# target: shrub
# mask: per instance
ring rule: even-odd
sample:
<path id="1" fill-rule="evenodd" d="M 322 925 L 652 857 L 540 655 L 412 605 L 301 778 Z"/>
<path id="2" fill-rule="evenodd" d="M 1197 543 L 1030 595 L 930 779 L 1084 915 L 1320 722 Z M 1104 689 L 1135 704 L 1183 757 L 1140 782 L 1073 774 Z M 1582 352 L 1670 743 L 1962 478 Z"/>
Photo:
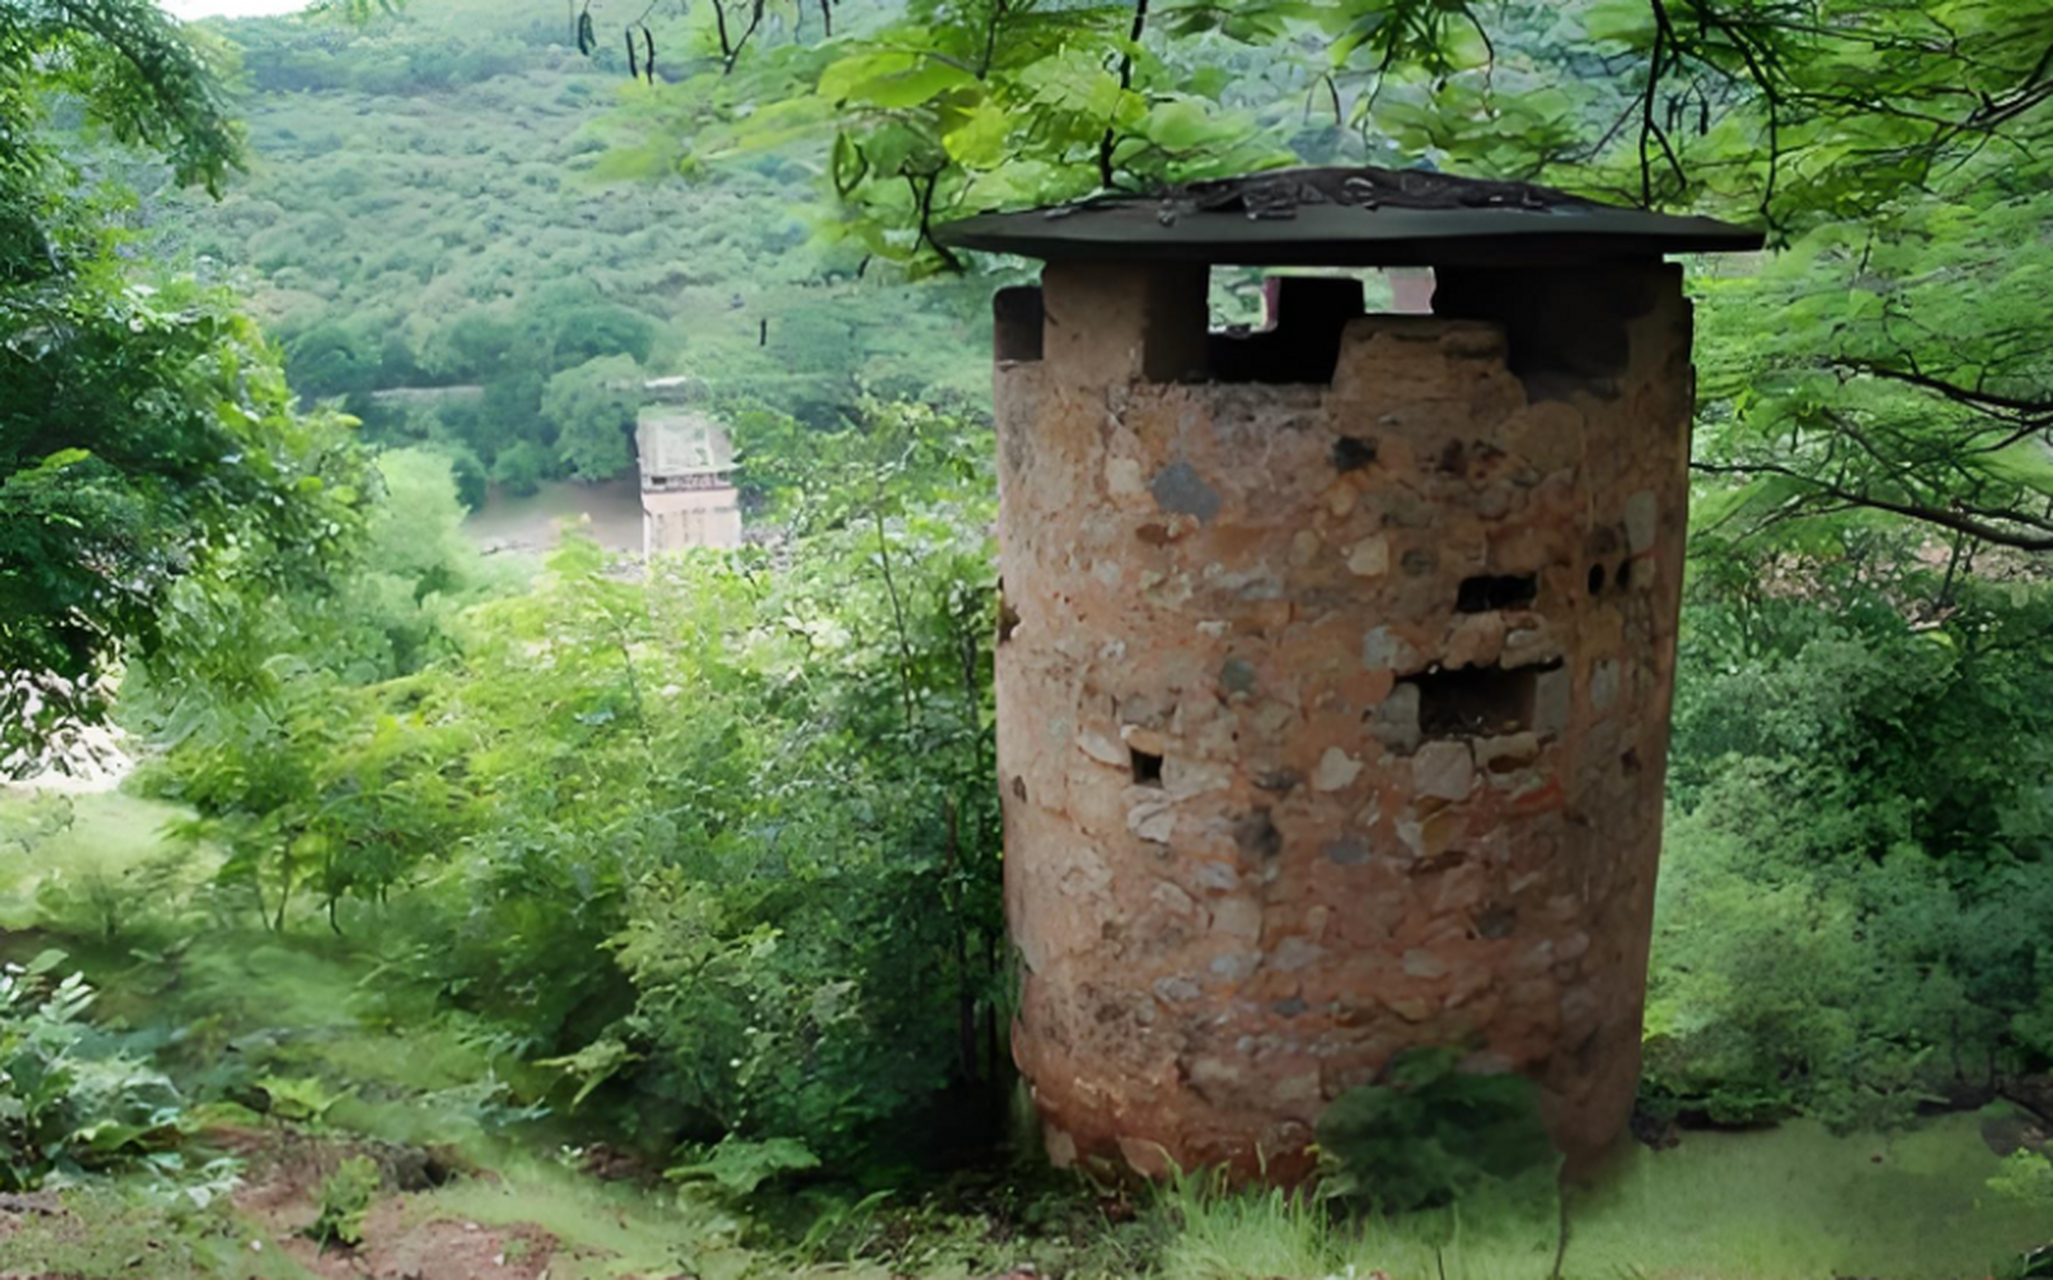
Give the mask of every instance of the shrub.
<path id="1" fill-rule="evenodd" d="M 345 1160 L 323 1180 L 319 1192 L 317 1217 L 306 1229 L 306 1235 L 325 1249 L 333 1244 L 352 1249 L 363 1242 L 365 1222 L 371 1205 L 382 1184 L 382 1176 L 375 1162 L 367 1156 L 358 1155 Z"/>
<path id="2" fill-rule="evenodd" d="M 1756 1124 L 1805 1113 L 1842 1129 L 1906 1123 L 1927 1099 L 1971 1100 L 2053 1063 L 2053 955 L 2043 925 L 2053 906 L 2053 815 L 2044 785 L 2053 679 L 2038 652 L 2046 605 L 2026 592 L 1971 594 L 1943 627 L 1915 634 L 1897 612 L 1855 599 L 1834 618 L 1817 606 L 1789 600 L 1751 612 L 1744 628 L 1718 609 L 1693 611 L 1677 699 L 1672 814 L 1665 842 L 1647 1012 L 1647 1095 L 1658 1107 L 1728 1124 Z"/>
<path id="3" fill-rule="evenodd" d="M 83 1016 L 95 994 L 78 973 L 54 982 L 49 976 L 67 959 L 62 952 L 47 951 L 28 966 L 9 965 L 0 971 L 0 1190 L 17 1191 L 35 1188 L 51 1173 L 106 1169 L 174 1145 L 183 1135 L 182 1099 L 166 1077 L 121 1054 L 94 1055 L 85 1048 L 91 1031 Z"/>
<path id="4" fill-rule="evenodd" d="M 1319 1118 L 1317 1136 L 1326 1171 L 1320 1193 L 1329 1198 L 1362 1202 L 1382 1211 L 1399 1212 L 1446 1204 L 1487 1185 L 1513 1183 L 1539 1171 L 1554 1169 L 1559 1159 L 1539 1115 L 1536 1087 L 1527 1079 L 1511 1073 L 1475 1074 L 1460 1070 L 1461 1050 L 1434 1047 L 1405 1050 L 1391 1062 L 1380 1083 L 1355 1089 L 1334 1100 Z"/>
<path id="5" fill-rule="evenodd" d="M 516 496 L 528 496 L 537 492 L 542 481 L 547 478 L 554 464 L 554 459 L 549 450 L 531 441 L 522 441 L 499 453 L 492 470 L 493 479 L 508 492 Z"/>

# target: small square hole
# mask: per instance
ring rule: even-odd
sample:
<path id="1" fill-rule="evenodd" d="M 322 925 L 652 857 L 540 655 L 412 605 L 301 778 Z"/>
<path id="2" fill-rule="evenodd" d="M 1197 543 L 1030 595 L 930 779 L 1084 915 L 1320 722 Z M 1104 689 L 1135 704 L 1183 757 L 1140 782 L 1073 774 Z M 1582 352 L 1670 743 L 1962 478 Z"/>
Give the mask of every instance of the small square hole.
<path id="1" fill-rule="evenodd" d="M 1133 749 L 1130 751 L 1132 775 L 1135 785 L 1162 787 L 1163 756 Z"/>

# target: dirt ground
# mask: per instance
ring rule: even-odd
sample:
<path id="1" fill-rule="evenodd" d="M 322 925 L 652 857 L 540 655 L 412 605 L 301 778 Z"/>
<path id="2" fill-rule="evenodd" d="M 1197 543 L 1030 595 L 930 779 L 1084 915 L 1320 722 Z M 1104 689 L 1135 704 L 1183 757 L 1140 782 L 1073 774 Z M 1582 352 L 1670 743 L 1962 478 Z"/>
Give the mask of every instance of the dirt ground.
<path id="1" fill-rule="evenodd" d="M 232 1197 L 239 1212 L 309 1272 L 339 1280 L 542 1280 L 558 1256 L 556 1238 L 532 1224 L 488 1227 L 476 1222 L 426 1216 L 414 1196 L 455 1176 L 491 1176 L 480 1171 L 462 1171 L 436 1153 L 404 1148 L 317 1141 L 287 1132 L 224 1131 L 211 1137 L 250 1162 L 244 1183 Z M 305 1234 L 317 1217 L 321 1184 L 342 1162 L 357 1155 L 370 1155 L 383 1173 L 386 1187 L 367 1215 L 362 1244 L 355 1249 L 323 1248 Z"/>
<path id="2" fill-rule="evenodd" d="M 435 1151 L 310 1137 L 284 1130 L 222 1129 L 208 1132 L 208 1144 L 235 1153 L 247 1163 L 242 1182 L 230 1197 L 240 1224 L 248 1229 L 252 1251 L 277 1250 L 302 1269 L 326 1280 L 540 1280 L 584 1270 L 563 1266 L 595 1260 L 564 1248 L 554 1235 L 531 1223 L 492 1225 L 435 1214 L 423 1193 L 455 1177 L 493 1177 L 488 1171 L 459 1168 Z M 369 1155 L 379 1166 L 385 1183 L 365 1218 L 362 1243 L 355 1248 L 321 1247 L 306 1234 L 318 1216 L 321 1185 L 343 1161 L 359 1155 Z M 0 1243 L 31 1226 L 41 1234 L 83 1243 L 93 1240 L 97 1225 L 66 1206 L 57 1191 L 20 1195 L 0 1194 Z M 125 1267 L 138 1277 L 156 1274 L 150 1255 L 171 1245 L 153 1240 L 141 1242 Z M 64 1272 L 9 1270 L 0 1259 L 0 1280 L 78 1280 Z M 673 1280 L 666 1276 L 642 1276 L 633 1280 Z"/>

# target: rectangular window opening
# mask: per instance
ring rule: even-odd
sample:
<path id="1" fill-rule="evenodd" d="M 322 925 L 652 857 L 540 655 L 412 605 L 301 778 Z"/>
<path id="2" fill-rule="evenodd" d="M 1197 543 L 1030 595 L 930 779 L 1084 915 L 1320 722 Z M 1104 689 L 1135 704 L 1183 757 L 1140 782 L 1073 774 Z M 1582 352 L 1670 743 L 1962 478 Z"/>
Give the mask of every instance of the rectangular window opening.
<path id="1" fill-rule="evenodd" d="M 1162 786 L 1163 756 L 1135 749 L 1130 750 L 1132 774 L 1135 785 L 1158 787 Z"/>
<path id="2" fill-rule="evenodd" d="M 1406 679 L 1418 688 L 1420 733 L 1426 738 L 1491 737 L 1524 731 L 1532 726 L 1537 676 L 1549 667 L 1533 666 L 1508 669 L 1493 665 L 1427 672 Z"/>
<path id="3" fill-rule="evenodd" d="M 1456 610 L 1461 613 L 1477 613 L 1506 609 L 1518 609 L 1530 606 L 1537 597 L 1537 580 L 1535 575 L 1474 576 L 1463 580 L 1458 587 Z"/>
<path id="4" fill-rule="evenodd" d="M 994 355 L 999 362 L 1038 362 L 1044 358 L 1045 318 L 1042 290 L 1036 287 L 1013 287 L 999 290 L 993 297 Z"/>
<path id="5" fill-rule="evenodd" d="M 1206 353 L 1206 378 L 1221 383 L 1297 385 L 1330 385 L 1334 378 L 1345 324 L 1365 313 L 1364 280 L 1357 274 L 1262 276 L 1244 272 L 1214 271 L 1211 293 L 1213 318 L 1221 327 L 1208 334 Z"/>

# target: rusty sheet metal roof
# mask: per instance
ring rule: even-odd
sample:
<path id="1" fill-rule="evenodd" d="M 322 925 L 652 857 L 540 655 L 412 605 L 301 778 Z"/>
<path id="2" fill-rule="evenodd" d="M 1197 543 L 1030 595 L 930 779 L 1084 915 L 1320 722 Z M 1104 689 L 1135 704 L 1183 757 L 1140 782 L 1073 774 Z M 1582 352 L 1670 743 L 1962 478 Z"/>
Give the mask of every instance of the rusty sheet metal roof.
<path id="1" fill-rule="evenodd" d="M 1359 266 L 1559 263 L 1683 253 L 1744 251 L 1762 247 L 1762 232 L 1707 218 L 1666 215 L 1599 203 L 1533 184 L 1462 178 L 1434 172 L 1366 167 L 1290 169 L 1184 185 L 1153 195 L 1107 196 L 1048 209 L 979 215 L 938 228 L 939 239 L 953 247 L 994 251 L 1052 260 L 1081 258 L 1199 262 L 1263 266 Z"/>

